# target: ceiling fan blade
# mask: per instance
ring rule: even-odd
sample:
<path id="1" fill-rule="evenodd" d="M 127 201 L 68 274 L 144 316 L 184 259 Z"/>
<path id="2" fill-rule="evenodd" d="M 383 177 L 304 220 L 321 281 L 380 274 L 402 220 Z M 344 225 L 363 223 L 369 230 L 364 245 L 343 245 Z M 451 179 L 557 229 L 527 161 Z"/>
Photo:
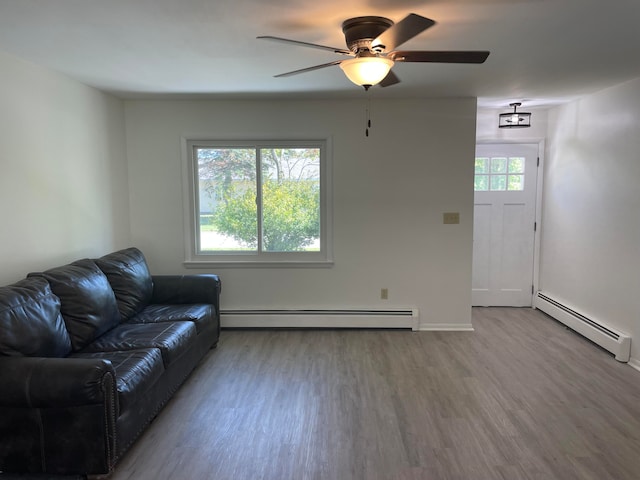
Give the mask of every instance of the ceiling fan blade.
<path id="1" fill-rule="evenodd" d="M 278 37 L 272 36 L 258 36 L 257 39 L 261 39 L 280 42 L 306 47 L 314 48 L 329 51 L 340 54 L 354 56 L 353 52 L 345 49 L 327 46 L 306 42 Z"/>
<path id="2" fill-rule="evenodd" d="M 393 51 L 386 56 L 397 62 L 424 62 L 447 63 L 462 63 L 479 64 L 484 63 L 490 53 L 489 51 Z"/>
<path id="3" fill-rule="evenodd" d="M 392 72 L 394 71 L 389 71 L 388 75 L 378 84 L 382 87 L 386 87 L 400 83 L 400 79 Z"/>
<path id="4" fill-rule="evenodd" d="M 389 28 L 372 41 L 371 46 L 372 50 L 378 50 L 390 52 L 400 45 L 434 25 L 436 22 L 428 18 L 412 13 Z"/>
<path id="5" fill-rule="evenodd" d="M 276 78 L 291 76 L 312 71 L 332 66 L 337 65 L 341 63 L 341 61 L 335 61 L 333 62 L 327 63 L 306 68 L 301 69 L 280 74 L 273 76 Z"/>

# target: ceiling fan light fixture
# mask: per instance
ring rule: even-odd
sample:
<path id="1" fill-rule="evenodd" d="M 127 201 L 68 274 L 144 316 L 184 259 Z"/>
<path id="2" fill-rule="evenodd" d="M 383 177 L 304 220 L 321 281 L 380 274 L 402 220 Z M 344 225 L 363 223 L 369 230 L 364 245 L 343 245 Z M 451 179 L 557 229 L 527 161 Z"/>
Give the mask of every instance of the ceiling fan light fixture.
<path id="1" fill-rule="evenodd" d="M 367 88 L 381 82 L 388 74 L 390 70 L 394 65 L 394 61 L 388 58 L 373 56 L 371 57 L 358 57 L 351 59 L 345 60 L 340 63 L 340 67 L 344 72 L 348 79 L 355 84 Z"/>
<path id="2" fill-rule="evenodd" d="M 526 128 L 531 126 L 531 113 L 527 112 L 517 112 L 517 108 L 521 106 L 521 103 L 517 102 L 515 103 L 511 103 L 510 106 L 513 107 L 513 112 L 510 112 L 499 114 L 499 128 Z"/>

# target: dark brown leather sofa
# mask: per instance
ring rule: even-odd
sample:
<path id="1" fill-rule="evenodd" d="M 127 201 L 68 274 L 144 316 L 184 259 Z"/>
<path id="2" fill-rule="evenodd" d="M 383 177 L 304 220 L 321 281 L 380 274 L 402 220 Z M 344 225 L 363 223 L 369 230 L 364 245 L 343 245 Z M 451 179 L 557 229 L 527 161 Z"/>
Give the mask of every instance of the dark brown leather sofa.
<path id="1" fill-rule="evenodd" d="M 217 344 L 220 330 L 219 313 L 220 279 L 215 275 L 151 276 L 141 250 L 128 248 L 94 260 L 84 259 L 43 272 L 30 274 L 22 281 L 0 288 L 0 478 L 18 473 L 99 476 L 111 473 L 116 463 L 210 349 Z"/>

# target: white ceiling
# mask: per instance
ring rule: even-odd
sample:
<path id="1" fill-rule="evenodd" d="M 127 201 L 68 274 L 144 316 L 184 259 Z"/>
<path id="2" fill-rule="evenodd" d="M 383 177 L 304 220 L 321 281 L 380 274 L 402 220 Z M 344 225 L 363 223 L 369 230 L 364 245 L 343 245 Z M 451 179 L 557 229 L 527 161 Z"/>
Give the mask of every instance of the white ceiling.
<path id="1" fill-rule="evenodd" d="M 505 107 L 512 101 L 523 101 L 525 106 L 548 106 L 640 76 L 640 0 L 325 0 L 321 1 L 297 0 L 0 0 L 0 50 L 61 72 L 87 84 L 126 98 L 197 96 L 257 98 L 282 96 L 312 98 L 364 96 L 363 90 L 349 82 L 337 66 L 281 79 L 272 75 L 345 58 L 329 52 L 255 39 L 259 35 L 272 35 L 345 48 L 341 24 L 347 18 L 365 15 L 384 16 L 398 21 L 411 11 L 435 20 L 438 24 L 401 46 L 404 50 L 488 50 L 492 53 L 483 65 L 396 64 L 394 71 L 403 83 L 373 91 L 375 97 L 414 96 L 477 96 L 481 106 Z"/>

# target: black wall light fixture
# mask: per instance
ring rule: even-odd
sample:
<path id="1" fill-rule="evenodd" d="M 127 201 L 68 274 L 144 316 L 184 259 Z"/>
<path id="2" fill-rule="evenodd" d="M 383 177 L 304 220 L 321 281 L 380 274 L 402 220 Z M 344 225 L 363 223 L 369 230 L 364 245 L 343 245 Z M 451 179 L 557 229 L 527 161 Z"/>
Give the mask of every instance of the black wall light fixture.
<path id="1" fill-rule="evenodd" d="M 513 112 L 499 114 L 499 128 L 526 128 L 531 126 L 531 113 L 527 112 L 517 112 L 517 108 L 521 106 L 521 103 L 517 102 L 515 103 L 511 103 L 510 106 L 513 107 Z"/>

